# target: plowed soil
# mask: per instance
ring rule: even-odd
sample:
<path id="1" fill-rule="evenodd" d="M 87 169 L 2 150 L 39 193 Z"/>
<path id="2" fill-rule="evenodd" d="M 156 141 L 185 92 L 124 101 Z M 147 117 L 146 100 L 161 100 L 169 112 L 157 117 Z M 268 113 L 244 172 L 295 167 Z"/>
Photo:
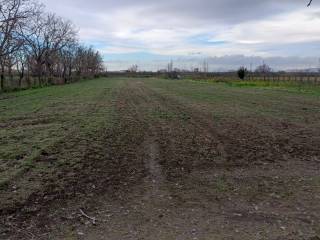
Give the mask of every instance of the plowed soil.
<path id="1" fill-rule="evenodd" d="M 195 83 L 186 81 L 175 82 L 155 79 L 112 79 L 121 83 L 96 97 L 93 103 L 84 112 L 91 115 L 105 108 L 112 109 L 103 115 L 98 126 L 80 134 L 77 128 L 69 132 L 49 147 L 44 148 L 34 159 L 33 164 L 8 180 L 0 189 L 0 239 L 86 239 L 131 240 L 135 239 L 176 240 L 198 239 L 202 240 L 225 239 L 320 239 L 320 100 L 318 96 L 267 89 L 243 89 L 221 85 Z M 1 123 L 3 128 L 12 129 L 18 126 L 46 124 L 44 120 L 30 120 L 36 113 L 26 112 L 24 120 L 9 118 Z M 105 99 L 104 95 L 112 96 Z"/>

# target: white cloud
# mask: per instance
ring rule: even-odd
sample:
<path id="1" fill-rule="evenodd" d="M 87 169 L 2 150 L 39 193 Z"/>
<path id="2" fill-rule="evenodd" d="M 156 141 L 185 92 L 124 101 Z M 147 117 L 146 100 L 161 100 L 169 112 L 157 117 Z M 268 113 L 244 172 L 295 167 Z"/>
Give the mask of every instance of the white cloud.
<path id="1" fill-rule="evenodd" d="M 314 49 L 320 47 L 317 43 L 320 39 L 320 7 L 316 1 L 312 8 L 306 8 L 304 2 L 300 0 L 272 0 L 266 1 L 246 0 L 241 1 L 235 0 L 203 0 L 199 1 L 183 0 L 164 0 L 160 1 L 144 0 L 131 1 L 127 0 L 93 0 L 89 1 L 57 0 L 53 1 L 45 0 L 49 10 L 57 13 L 73 20 L 80 29 L 80 35 L 82 40 L 88 43 L 94 43 L 99 41 L 99 49 L 106 54 L 145 52 L 173 56 L 187 56 L 194 52 L 199 52 L 203 56 L 218 56 L 239 54 L 248 55 L 273 56 L 280 55 L 289 56 L 293 55 L 312 56 L 318 54 Z M 203 40 L 196 37 L 204 35 L 208 37 Z M 214 42 L 221 42 L 219 45 Z"/>
<path id="2" fill-rule="evenodd" d="M 232 29 L 228 31 L 221 32 L 218 36 L 220 38 L 238 43 L 254 44 L 269 43 L 288 43 L 306 42 L 319 41 L 320 39 L 320 18 L 311 18 L 310 15 L 313 15 L 316 11 L 311 12 L 307 10 L 301 10 L 292 13 L 267 19 L 258 21 L 253 21 L 236 25 Z"/>

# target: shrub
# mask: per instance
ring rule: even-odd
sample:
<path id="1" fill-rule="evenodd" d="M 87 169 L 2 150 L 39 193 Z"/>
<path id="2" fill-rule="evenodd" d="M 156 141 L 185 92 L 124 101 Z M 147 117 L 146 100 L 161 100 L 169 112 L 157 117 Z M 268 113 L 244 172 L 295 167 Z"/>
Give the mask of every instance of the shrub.
<path id="1" fill-rule="evenodd" d="M 179 79 L 182 77 L 177 73 L 179 72 L 174 71 L 173 72 L 169 72 L 168 74 L 168 78 L 171 79 Z"/>
<path id="2" fill-rule="evenodd" d="M 247 70 L 245 67 L 240 67 L 238 71 L 237 72 L 238 76 L 242 81 L 244 79 L 247 74 L 248 71 Z"/>

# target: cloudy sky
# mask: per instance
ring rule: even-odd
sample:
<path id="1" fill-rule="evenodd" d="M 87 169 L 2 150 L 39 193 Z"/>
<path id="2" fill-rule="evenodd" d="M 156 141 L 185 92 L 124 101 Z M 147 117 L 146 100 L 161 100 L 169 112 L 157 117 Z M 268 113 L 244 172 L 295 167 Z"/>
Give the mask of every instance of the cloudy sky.
<path id="1" fill-rule="evenodd" d="M 42 0 L 48 11 L 56 13 L 73 21 L 79 28 L 80 37 L 82 41 L 97 48 L 104 54 L 106 62 L 111 69 L 120 69 L 137 62 L 142 68 L 149 69 L 162 68 L 171 58 L 181 67 L 189 68 L 198 64 L 205 59 L 209 59 L 211 70 L 233 68 L 240 64 L 260 64 L 263 58 L 276 68 L 295 68 L 318 67 L 320 54 L 320 0 L 315 0 L 311 8 L 306 7 L 308 0 L 183 0 Z"/>

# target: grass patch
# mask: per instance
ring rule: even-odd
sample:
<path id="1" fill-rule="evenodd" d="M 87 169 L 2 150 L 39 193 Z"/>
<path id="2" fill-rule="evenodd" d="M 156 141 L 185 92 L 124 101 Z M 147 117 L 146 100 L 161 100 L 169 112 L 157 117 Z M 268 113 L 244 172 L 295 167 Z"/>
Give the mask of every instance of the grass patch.
<path id="1" fill-rule="evenodd" d="M 225 178 L 226 177 L 220 177 L 216 179 L 214 183 L 214 188 L 216 192 L 221 193 L 229 192 L 231 190 L 231 186 L 230 185 Z"/>
<path id="2" fill-rule="evenodd" d="M 320 96 L 320 86 L 311 84 L 309 83 L 303 83 L 291 81 L 229 81 L 231 82 L 226 82 L 225 84 L 231 87 L 253 88 L 271 89 L 275 89 L 300 93 L 310 94 L 314 94 L 315 95 Z"/>
<path id="3" fill-rule="evenodd" d="M 24 91 L 0 94 L 0 140 L 1 144 L 0 149 L 0 185 L 5 185 L 7 181 L 24 172 L 25 170 L 39 167 L 33 162 L 44 150 L 52 148 L 58 143 L 68 142 L 72 139 L 80 139 L 89 135 L 93 135 L 107 126 L 112 125 L 113 119 L 113 100 L 117 90 L 123 82 L 121 79 L 108 79 L 103 78 L 78 82 L 74 84 L 59 86 L 52 86 L 44 88 L 31 89 Z"/>
<path id="4" fill-rule="evenodd" d="M 267 118 L 271 119 L 297 123 L 302 124 L 315 122 L 319 118 L 320 112 L 320 103 L 319 99 L 320 93 L 320 86 L 304 85 L 291 85 L 291 83 L 254 82 L 238 81 L 234 81 L 229 83 L 223 82 L 206 82 L 187 80 L 176 81 L 160 79 L 150 79 L 144 81 L 148 86 L 161 95 L 174 99 L 184 105 L 196 105 L 215 118 L 214 120 L 223 121 L 229 118 L 244 119 L 260 119 Z"/>

